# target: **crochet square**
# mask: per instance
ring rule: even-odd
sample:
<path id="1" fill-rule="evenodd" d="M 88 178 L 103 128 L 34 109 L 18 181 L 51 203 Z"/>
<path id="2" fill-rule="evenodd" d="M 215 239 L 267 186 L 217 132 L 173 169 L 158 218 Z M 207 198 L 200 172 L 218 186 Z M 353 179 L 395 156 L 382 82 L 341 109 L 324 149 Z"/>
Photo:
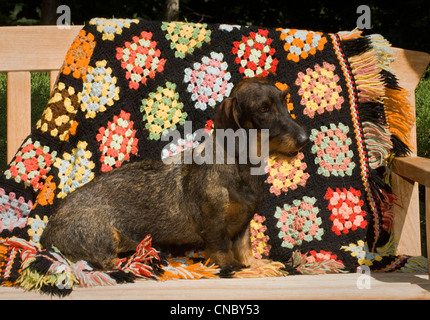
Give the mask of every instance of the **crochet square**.
<path id="1" fill-rule="evenodd" d="M 243 74 L 246 77 L 251 77 L 258 76 L 267 77 L 269 73 L 275 73 L 279 62 L 274 56 L 276 52 L 275 48 L 271 47 L 272 39 L 268 37 L 268 30 L 260 29 L 256 32 L 252 32 L 247 36 L 243 36 L 241 40 L 233 42 L 232 53 L 236 55 L 235 63 L 239 65 L 239 72 Z"/>
<path id="2" fill-rule="evenodd" d="M 47 146 L 42 146 L 39 141 L 35 141 L 31 138 L 28 138 L 24 143 L 20 151 L 18 151 L 14 159 L 7 170 L 5 170 L 4 174 L 7 179 L 13 179 L 18 183 L 23 183 L 27 187 L 32 187 L 35 192 L 43 188 L 46 177 L 51 169 L 51 165 L 55 160 L 57 153 L 55 150 L 50 153 L 50 148 Z"/>
<path id="3" fill-rule="evenodd" d="M 81 78 L 84 82 L 86 79 L 87 67 L 94 50 L 96 43 L 93 34 L 84 30 L 81 30 L 78 35 L 75 39 L 68 51 L 64 62 L 61 68 L 61 72 L 65 75 L 73 74 L 71 75 L 77 79 Z"/>
<path id="4" fill-rule="evenodd" d="M 192 94 L 191 99 L 196 102 L 194 103 L 195 108 L 204 111 L 206 110 L 208 106 L 214 108 L 217 103 L 221 102 L 224 98 L 229 96 L 234 84 L 230 80 L 232 75 L 228 71 L 228 64 L 223 61 L 224 55 L 221 53 L 211 52 L 210 57 L 205 56 L 201 59 L 201 63 L 198 62 L 194 63 L 193 68 L 186 68 L 185 71 L 184 82 L 188 84 L 187 91 Z"/>
<path id="5" fill-rule="evenodd" d="M 305 196 L 301 199 L 296 199 L 290 204 L 284 204 L 283 207 L 277 207 L 274 216 L 278 221 L 276 225 L 280 230 L 278 237 L 283 240 L 281 246 L 291 249 L 296 246 L 300 246 L 304 242 L 310 242 L 315 239 L 321 240 L 325 230 L 321 227 L 322 221 L 321 217 L 317 217 L 320 210 L 315 204 L 317 200 L 315 197 L 309 197 Z"/>
<path id="6" fill-rule="evenodd" d="M 54 200 L 56 187 L 56 183 L 52 181 L 54 176 L 50 175 L 46 180 L 43 188 L 38 194 L 36 198 L 35 204 L 33 209 L 38 205 L 44 206 L 49 205 L 47 204 L 52 205 Z"/>
<path id="7" fill-rule="evenodd" d="M 121 35 L 124 28 L 130 28 L 131 23 L 137 23 L 140 21 L 137 19 L 116 19 L 94 18 L 89 21 L 89 25 L 96 25 L 98 32 L 103 34 L 102 36 L 102 40 L 108 40 L 113 41 L 116 34 Z"/>
<path id="8" fill-rule="evenodd" d="M 109 121 L 106 127 L 101 127 L 96 137 L 97 140 L 100 144 L 99 150 L 103 153 L 99 160 L 102 164 L 101 169 L 102 172 L 106 172 L 111 170 L 115 167 L 120 167 L 123 162 L 129 160 L 131 154 L 137 154 L 138 150 L 137 148 L 138 140 L 135 136 L 137 131 L 133 129 L 134 122 L 130 120 L 131 114 L 121 110 L 120 116 L 114 116 L 112 121 Z"/>
<path id="9" fill-rule="evenodd" d="M 170 48 L 175 51 L 175 57 L 179 58 L 184 59 L 186 54 L 192 54 L 196 48 L 200 48 L 204 43 L 208 43 L 211 39 L 211 35 L 212 31 L 207 28 L 207 24 L 194 23 L 172 22 L 162 22 L 161 29 L 167 32 L 165 38 L 171 42 Z"/>
<path id="10" fill-rule="evenodd" d="M 303 30 L 278 28 L 276 30 L 281 32 L 280 39 L 286 42 L 284 45 L 284 50 L 289 53 L 287 55 L 287 60 L 293 61 L 297 63 L 301 59 L 307 59 L 311 55 L 315 55 L 317 51 L 322 51 L 324 48 L 324 46 L 327 42 L 327 38 L 320 32 L 316 32 Z"/>
<path id="11" fill-rule="evenodd" d="M 142 120 L 146 121 L 145 128 L 149 130 L 149 139 L 154 140 L 160 140 L 161 135 L 165 135 L 168 133 L 168 129 L 175 130 L 178 124 L 183 125 L 187 117 L 187 113 L 182 111 L 184 105 L 179 100 L 179 93 L 176 92 L 176 84 L 167 81 L 164 87 L 159 86 L 156 92 L 152 92 L 148 94 L 148 98 L 143 99 L 141 102 L 141 106 L 140 111 L 144 113 Z"/>
<path id="12" fill-rule="evenodd" d="M 166 60 L 160 57 L 162 52 L 157 48 L 157 41 L 152 40 L 153 34 L 150 32 L 143 31 L 139 36 L 134 36 L 131 41 L 126 41 L 124 47 L 117 47 L 116 59 L 121 61 L 121 67 L 126 70 L 125 78 L 129 80 L 129 89 L 138 89 L 140 84 L 146 84 L 148 78 L 154 79 L 156 72 L 163 72 Z"/>
<path id="13" fill-rule="evenodd" d="M 90 181 L 94 178 L 94 174 L 93 170 L 95 166 L 94 162 L 90 160 L 93 154 L 88 150 L 86 150 L 88 143 L 84 141 L 79 141 L 71 153 L 65 152 L 64 153 L 62 158 L 57 158 L 54 165 L 58 170 L 58 177 L 60 180 L 58 187 L 61 191 L 57 194 L 57 198 L 65 198 L 70 193 Z"/>
<path id="14" fill-rule="evenodd" d="M 375 263 L 373 262 L 378 262 L 382 260 L 383 259 L 382 255 L 377 252 L 372 252 L 365 241 L 361 240 L 358 240 L 357 243 L 351 243 L 347 246 L 342 246 L 341 249 L 350 252 L 351 256 L 356 258 L 359 265 L 364 265 L 371 266 Z"/>
<path id="15" fill-rule="evenodd" d="M 268 257 L 271 249 L 271 245 L 267 244 L 270 239 L 269 235 L 265 235 L 265 231 L 267 231 L 267 226 L 262 224 L 266 221 L 265 217 L 258 214 L 255 214 L 253 218 L 250 223 L 251 244 L 253 252 L 254 257 L 261 260 L 264 256 Z"/>
<path id="16" fill-rule="evenodd" d="M 303 113 L 313 119 L 316 113 L 321 114 L 325 111 L 331 112 L 335 109 L 340 111 L 344 98 L 339 95 L 342 91 L 342 87 L 338 84 L 339 80 L 339 76 L 333 72 L 336 70 L 334 65 L 323 61 L 323 68 L 318 64 L 314 65 L 314 69 L 308 68 L 306 70 L 306 74 L 299 72 L 295 84 L 301 88 L 297 91 L 302 98 L 300 102 L 301 105 L 305 106 Z"/>
<path id="17" fill-rule="evenodd" d="M 271 156 L 268 161 L 268 166 L 266 166 L 265 170 L 268 175 L 266 182 L 272 185 L 268 191 L 278 196 L 281 194 L 281 191 L 285 193 L 289 190 L 296 190 L 298 186 L 305 187 L 310 174 L 306 172 L 304 172 L 307 168 L 307 164 L 303 160 L 305 155 L 300 151 L 296 158 L 290 161 L 277 161 Z"/>
<path id="18" fill-rule="evenodd" d="M 27 222 L 28 230 L 27 228 L 27 233 L 30 238 L 30 241 L 35 244 L 38 248 L 41 248 L 40 242 L 40 238 L 48 222 L 48 217 L 44 215 L 42 219 L 40 216 L 36 214 L 34 217 L 29 217 Z"/>
<path id="19" fill-rule="evenodd" d="M 352 159 L 354 155 L 352 150 L 348 147 L 352 144 L 352 139 L 348 137 L 349 127 L 341 123 L 337 125 L 331 122 L 330 127 L 322 126 L 321 125 L 320 130 L 313 129 L 311 130 L 310 139 L 314 144 L 311 149 L 311 151 L 315 156 L 315 164 L 319 165 L 317 173 L 326 177 L 334 176 L 338 176 L 342 177 L 347 176 L 352 176 L 353 169 L 357 166 Z"/>
<path id="20" fill-rule="evenodd" d="M 308 263 L 318 263 L 332 261 L 337 261 L 341 263 L 342 263 L 342 261 L 338 259 L 337 255 L 333 254 L 329 251 L 321 250 L 318 252 L 315 250 L 311 250 L 308 255 L 306 259 Z"/>
<path id="21" fill-rule="evenodd" d="M 27 222 L 27 218 L 31 210 L 33 205 L 31 200 L 26 201 L 22 196 L 17 198 L 16 194 L 13 192 L 8 193 L 2 188 L 0 188 L 0 231 L 7 230 L 11 231 L 16 228 L 20 228 L 21 229 L 25 227 Z"/>
<path id="22" fill-rule="evenodd" d="M 337 187 L 335 191 L 328 187 L 325 197 L 329 202 L 328 208 L 332 213 L 329 218 L 333 222 L 332 231 L 339 236 L 342 234 L 347 234 L 351 231 L 355 231 L 358 228 L 365 229 L 367 225 L 367 221 L 363 218 L 368 214 L 362 209 L 364 202 L 360 197 L 362 192 L 351 187 L 347 191 L 346 187 L 341 190 Z"/>
<path id="23" fill-rule="evenodd" d="M 117 85 L 117 78 L 112 75 L 112 69 L 107 67 L 107 60 L 96 61 L 96 67 L 89 66 L 87 75 L 82 92 L 78 94 L 79 99 L 81 103 L 81 111 L 86 112 L 85 117 L 88 118 L 95 118 L 97 113 L 106 111 L 106 107 L 111 106 L 119 99 L 119 93 L 120 89 Z"/>
<path id="24" fill-rule="evenodd" d="M 69 138 L 70 130 L 72 126 L 74 118 L 78 110 L 79 103 L 78 102 L 78 95 L 75 94 L 75 89 L 70 86 L 66 88 L 66 85 L 62 82 L 58 82 L 50 99 L 46 108 L 41 117 L 36 124 L 36 128 L 43 132 L 49 132 L 52 137 L 56 137 L 58 136 L 61 141 L 67 141 Z"/>

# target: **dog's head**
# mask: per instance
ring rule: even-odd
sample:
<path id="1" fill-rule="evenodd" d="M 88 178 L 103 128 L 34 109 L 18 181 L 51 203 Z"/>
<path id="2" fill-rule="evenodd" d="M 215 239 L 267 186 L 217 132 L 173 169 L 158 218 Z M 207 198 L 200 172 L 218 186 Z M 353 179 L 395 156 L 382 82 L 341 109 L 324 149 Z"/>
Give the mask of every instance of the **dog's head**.
<path id="1" fill-rule="evenodd" d="M 288 91 L 281 91 L 265 78 L 247 78 L 236 84 L 231 93 L 229 98 L 225 99 L 218 108 L 214 122 L 215 129 L 230 129 L 237 130 L 241 128 L 246 130 L 251 129 L 269 129 L 269 154 L 274 156 L 279 160 L 290 160 L 297 155 L 298 151 L 308 142 L 309 137 L 305 130 L 296 122 L 292 118 L 288 110 L 286 98 Z"/>

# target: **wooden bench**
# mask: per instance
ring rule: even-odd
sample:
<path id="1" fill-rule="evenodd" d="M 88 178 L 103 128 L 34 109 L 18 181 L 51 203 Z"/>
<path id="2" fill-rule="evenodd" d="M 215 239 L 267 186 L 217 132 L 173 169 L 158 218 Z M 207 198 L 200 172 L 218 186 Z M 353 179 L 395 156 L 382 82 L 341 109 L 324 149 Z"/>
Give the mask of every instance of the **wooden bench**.
<path id="1" fill-rule="evenodd" d="M 0 27 L 0 72 L 7 72 L 7 162 L 12 159 L 24 139 L 30 133 L 31 119 L 31 93 L 30 72 L 50 72 L 51 91 L 54 85 L 67 50 L 82 26 L 73 26 L 68 29 L 59 29 L 55 26 L 33 26 L 29 27 Z M 395 158 L 393 165 L 393 190 L 399 197 L 400 206 L 395 208 L 394 236 L 399 240 L 398 253 L 417 256 L 421 255 L 418 184 L 426 186 L 427 247 L 430 252 L 430 160 L 416 156 L 416 131 L 414 127 L 410 142 L 413 147 L 413 154 L 406 158 Z M 415 107 L 415 89 L 430 60 L 430 55 L 420 52 L 395 48 L 398 57 L 392 65 L 399 79 L 400 85 L 410 92 L 409 101 Z M 202 298 L 238 298 L 239 296 L 230 294 L 224 295 L 230 286 L 208 280 L 210 285 L 204 280 L 200 280 L 192 287 L 196 290 L 194 295 L 182 296 L 180 292 L 187 282 L 158 285 L 151 284 L 151 290 L 161 290 L 163 298 L 170 297 L 183 298 L 189 297 Z M 418 287 L 404 297 L 430 298 L 430 284 L 427 277 L 422 276 L 413 278 L 409 275 L 388 275 L 381 277 L 389 280 L 377 280 L 382 276 L 375 276 L 376 284 L 386 281 L 395 283 L 399 292 L 394 293 L 390 285 L 365 296 L 369 298 L 386 293 L 391 297 L 402 297 L 402 291 L 412 289 L 406 284 L 414 284 Z M 355 279 L 357 275 L 329 275 L 318 278 L 318 288 L 310 290 L 313 297 L 325 298 L 319 294 L 330 294 L 326 298 L 332 297 L 333 291 L 325 288 L 333 288 L 333 281 L 351 279 Z M 285 277 L 286 288 L 290 285 L 301 291 L 304 298 L 309 288 L 300 284 L 301 277 L 306 284 L 308 276 Z M 75 297 L 85 297 L 92 294 L 93 290 L 97 292 L 115 295 L 126 287 L 117 285 L 115 289 L 98 288 L 88 291 L 78 290 Z M 250 287 L 259 288 L 262 284 L 261 279 L 237 279 L 235 283 L 246 283 L 242 289 L 246 292 Z M 0 288 L 0 299 L 16 296 L 17 292 L 7 288 Z M 197 293 L 206 286 L 216 288 L 221 285 L 218 295 L 209 290 L 205 293 Z M 337 298 L 350 297 L 344 288 L 336 293 Z M 138 291 L 140 287 L 145 291 L 145 286 L 129 284 Z M 272 291 L 272 295 L 259 295 L 259 297 L 276 298 Z M 288 293 L 284 292 L 283 298 L 289 298 Z M 146 293 L 136 297 L 147 298 Z M 166 297 L 164 289 L 170 292 Z M 10 43 L 14 46 L 4 45 Z M 273 283 L 273 278 L 269 283 Z"/>

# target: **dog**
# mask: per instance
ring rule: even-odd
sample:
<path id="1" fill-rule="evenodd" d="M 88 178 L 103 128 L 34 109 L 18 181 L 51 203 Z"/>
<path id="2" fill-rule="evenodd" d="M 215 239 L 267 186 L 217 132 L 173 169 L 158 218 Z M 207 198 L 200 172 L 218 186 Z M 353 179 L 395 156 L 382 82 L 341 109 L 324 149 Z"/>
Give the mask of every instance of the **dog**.
<path id="1" fill-rule="evenodd" d="M 55 246 L 71 261 L 85 260 L 97 269 L 111 270 L 123 254 L 134 250 L 145 236 L 151 235 L 154 247 L 159 248 L 181 247 L 202 248 L 210 261 L 221 267 L 233 270 L 261 265 L 264 261 L 253 258 L 248 227 L 253 216 L 259 209 L 263 201 L 265 175 L 251 175 L 250 170 L 254 165 L 250 163 L 218 164 L 166 164 L 159 160 L 144 160 L 126 164 L 119 168 L 99 176 L 66 197 L 51 217 L 41 237 L 40 243 L 44 247 Z M 287 108 L 286 91 L 281 91 L 264 78 L 247 78 L 236 84 L 231 93 L 217 108 L 214 123 L 214 137 L 219 129 L 258 129 L 269 129 L 269 153 L 280 159 L 291 160 L 308 141 L 309 137 L 305 129 L 293 120 Z"/>

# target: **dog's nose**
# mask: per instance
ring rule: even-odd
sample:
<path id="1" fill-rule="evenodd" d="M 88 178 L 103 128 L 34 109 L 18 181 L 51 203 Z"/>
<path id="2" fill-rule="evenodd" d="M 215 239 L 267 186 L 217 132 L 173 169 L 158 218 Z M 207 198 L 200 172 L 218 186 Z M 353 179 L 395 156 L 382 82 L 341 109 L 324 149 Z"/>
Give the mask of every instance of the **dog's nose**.
<path id="1" fill-rule="evenodd" d="M 306 145 L 309 141 L 309 135 L 306 134 L 306 133 L 302 133 L 298 135 L 297 139 L 297 143 L 300 148 L 301 148 Z"/>

